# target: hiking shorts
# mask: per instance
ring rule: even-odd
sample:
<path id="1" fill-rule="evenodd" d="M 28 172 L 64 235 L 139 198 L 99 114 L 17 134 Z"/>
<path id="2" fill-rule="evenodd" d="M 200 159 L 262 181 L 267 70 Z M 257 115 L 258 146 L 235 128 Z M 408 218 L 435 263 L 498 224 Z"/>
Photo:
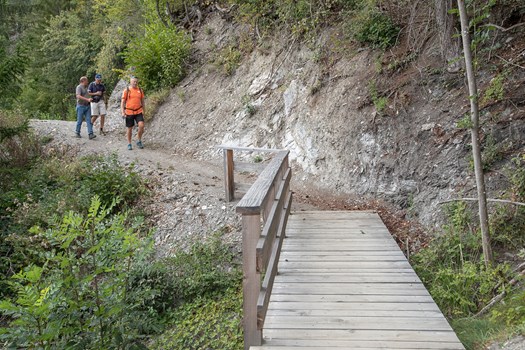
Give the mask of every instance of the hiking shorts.
<path id="1" fill-rule="evenodd" d="M 91 102 L 91 115 L 94 116 L 106 115 L 106 109 L 105 102 L 102 100 L 98 102 Z"/>
<path id="2" fill-rule="evenodd" d="M 125 122 L 126 120 L 126 127 L 130 128 L 142 121 L 143 122 L 144 122 L 144 118 L 142 113 L 134 115 L 126 115 Z"/>

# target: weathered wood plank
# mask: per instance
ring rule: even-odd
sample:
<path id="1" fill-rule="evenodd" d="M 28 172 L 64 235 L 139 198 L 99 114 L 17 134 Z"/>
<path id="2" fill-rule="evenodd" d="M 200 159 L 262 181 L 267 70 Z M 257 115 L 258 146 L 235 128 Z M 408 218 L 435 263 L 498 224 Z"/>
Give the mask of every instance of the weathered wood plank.
<path id="1" fill-rule="evenodd" d="M 428 291 L 421 285 L 401 284 L 395 284 L 391 287 L 387 284 L 371 283 L 367 284 L 351 283 L 333 283 L 329 284 L 319 283 L 274 283 L 273 290 L 274 294 L 301 295 L 308 293 L 315 295 L 339 295 L 343 294 L 348 295 L 387 295 L 392 296 L 396 295 L 403 296 L 425 296 L 429 295 Z"/>
<path id="2" fill-rule="evenodd" d="M 284 160 L 288 155 L 289 151 L 282 151 L 277 153 L 266 167 L 261 173 L 255 182 L 239 202 L 236 207 L 236 212 L 243 214 L 247 214 L 260 213 L 261 209 L 269 198 L 269 190 L 275 182 L 276 177 L 278 174 Z"/>
<path id="3" fill-rule="evenodd" d="M 343 316 L 333 317 L 311 316 L 304 315 L 298 316 L 288 316 L 280 315 L 274 316 L 267 315 L 265 322 L 265 330 L 274 329 L 285 329 L 289 330 L 296 329 L 300 330 L 306 328 L 314 330 L 318 329 L 343 330 L 347 329 L 354 330 L 390 330 L 394 328 L 397 330 L 442 331 L 450 331 L 450 326 L 444 318 L 438 318 L 434 317 L 430 318 L 398 317 L 394 319 L 381 317 L 353 317 Z"/>
<path id="4" fill-rule="evenodd" d="M 308 256 L 307 254 L 297 255 L 291 255 L 290 252 L 286 252 L 282 257 L 285 261 L 292 262 L 324 261 L 337 261 L 342 262 L 365 261 L 406 261 L 405 257 L 402 253 L 389 255 L 381 254 L 382 255 L 377 254 L 372 256 L 363 254 L 359 255 L 340 254 L 343 252 L 336 252 L 338 255 L 319 254 Z"/>
<path id="5" fill-rule="evenodd" d="M 431 311 L 425 310 L 386 310 L 382 309 L 378 310 L 354 310 L 334 308 L 335 309 L 321 309 L 307 310 L 285 309 L 269 309 L 267 312 L 267 316 L 288 316 L 305 317 L 309 316 L 328 317 L 340 318 L 341 317 L 354 317 L 370 319 L 379 317 L 392 323 L 396 322 L 401 318 L 427 319 L 432 318 L 436 318 L 443 319 L 443 316 L 439 309 Z"/>
<path id="6" fill-rule="evenodd" d="M 244 215 L 242 220 L 243 230 L 243 238 L 242 242 L 243 248 L 243 291 L 244 333 L 244 338 L 245 350 L 250 345 L 261 345 L 262 337 L 262 331 L 257 326 L 257 302 L 260 290 L 260 275 L 256 269 L 256 246 L 258 238 L 260 234 L 260 215 Z"/>
<path id="7" fill-rule="evenodd" d="M 419 303 L 389 302 L 379 303 L 357 302 L 320 301 L 314 302 L 294 302 L 296 301 L 281 302 L 273 300 L 269 309 L 268 312 L 276 313 L 287 311 L 299 313 L 312 313 L 324 311 L 335 313 L 339 312 L 344 313 L 350 313 L 363 311 L 370 312 L 383 312 L 401 311 L 405 312 L 414 311 L 432 311 L 439 312 L 439 309 L 435 303 L 431 302 Z"/>
<path id="8" fill-rule="evenodd" d="M 258 310 L 258 327 L 262 329 L 267 310 L 269 306 L 269 301 L 273 288 L 274 280 L 277 274 L 277 269 L 283 242 L 285 229 L 291 206 L 292 198 L 292 193 L 287 190 L 287 193 L 284 206 L 281 210 L 283 211 L 278 229 L 277 240 L 274 244 L 274 246 L 268 266 L 269 266 L 263 281 L 263 288 L 259 296 L 257 308 Z"/>
<path id="9" fill-rule="evenodd" d="M 356 257 L 369 257 L 380 256 L 405 257 L 403 253 L 399 249 L 395 250 L 393 249 L 386 251 L 362 251 L 358 250 L 348 251 L 341 251 L 341 250 L 321 252 L 312 252 L 290 251 L 283 251 L 283 256 L 295 257 L 312 256 L 314 257 L 319 256 L 325 257 L 334 256 L 335 258 Z"/>
<path id="10" fill-rule="evenodd" d="M 446 350 L 454 350 L 465 349 L 456 342 L 440 342 L 436 343 L 430 342 L 418 342 L 408 341 L 404 342 L 396 341 L 379 341 L 371 340 L 367 341 L 337 340 L 333 341 L 321 340 L 309 340 L 301 342 L 298 340 L 291 340 L 289 341 L 283 341 L 283 343 L 289 343 L 294 345 L 268 345 L 256 346 L 249 348 L 252 350 L 298 350 L 302 349 L 313 350 L 342 349 L 368 349 L 366 350 L 381 349 L 412 350 L 412 349 L 423 350 L 431 350 L 435 349 Z"/>
<path id="11" fill-rule="evenodd" d="M 342 273 L 337 275 L 327 274 L 305 274 L 301 275 L 295 274 L 280 274 L 275 279 L 275 283 L 302 283 L 306 284 L 319 283 L 330 285 L 337 283 L 355 283 L 366 284 L 389 283 L 413 283 L 411 284 L 422 283 L 415 273 L 411 274 L 397 275 L 399 274 L 384 274 L 386 273 L 372 275 L 365 273 L 358 273 L 354 274 L 350 273 Z"/>
<path id="12" fill-rule="evenodd" d="M 303 261 L 299 262 L 287 261 L 280 261 L 279 269 L 308 269 L 312 270 L 319 269 L 343 269 L 347 268 L 352 269 L 390 269 L 395 270 L 399 268 L 402 269 L 410 269 L 411 267 L 409 263 L 406 261 L 353 261 L 349 262 L 333 261 Z"/>
<path id="13" fill-rule="evenodd" d="M 331 340 L 347 340 L 351 339 L 355 341 L 408 341 L 431 342 L 452 342 L 457 341 L 457 337 L 453 331 L 436 331 L 430 330 L 426 331 L 414 330 L 367 330 L 360 329 L 356 330 L 350 329 L 337 329 L 333 330 L 327 329 L 286 329 L 282 331 L 271 328 L 264 332 L 265 343 L 282 344 L 281 339 L 294 339 L 301 340 L 301 344 L 312 344 L 311 341 L 316 340 L 330 341 Z"/>
<path id="14" fill-rule="evenodd" d="M 224 166 L 224 177 L 225 183 L 226 201 L 231 202 L 234 198 L 234 180 L 233 157 L 233 151 L 224 149 L 223 151 L 224 157 L 223 156 Z"/>
<path id="15" fill-rule="evenodd" d="M 369 349 L 464 349 L 440 311 L 376 213 L 370 212 L 351 213 L 345 212 L 301 212 L 291 214 L 279 264 L 279 275 L 276 276 L 263 330 L 263 345 L 251 349 L 258 350 Z"/>
<path id="16" fill-rule="evenodd" d="M 408 273 L 413 273 L 413 270 L 410 268 L 403 269 L 381 268 L 352 268 L 350 267 L 337 269 L 333 268 L 304 269 L 300 268 L 286 268 L 279 267 L 279 273 L 288 275 L 293 274 L 298 274 L 303 275 L 312 274 L 316 275 L 321 274 L 346 274 L 350 272 L 353 273 L 366 273 L 370 274 L 391 273 L 395 272 Z"/>
<path id="17" fill-rule="evenodd" d="M 322 298 L 318 295 L 283 294 L 273 293 L 270 299 L 270 303 L 277 301 L 284 302 L 306 302 L 310 303 L 321 302 L 335 302 L 374 303 L 434 303 L 433 299 L 429 296 L 414 296 L 392 295 L 370 295 L 360 294 L 362 295 L 355 294 L 349 295 L 345 294 L 335 295 L 322 295 Z"/>
<path id="18" fill-rule="evenodd" d="M 270 153 L 275 153 L 283 150 L 278 149 L 259 148 L 251 147 L 243 147 L 231 145 L 216 145 L 218 146 L 214 146 L 219 149 L 232 150 L 243 151 L 249 153 L 257 152 Z"/>
<path id="19" fill-rule="evenodd" d="M 257 249 L 257 265 L 258 271 L 262 272 L 262 269 L 267 267 L 270 257 L 270 252 L 273 246 L 273 243 L 280 229 L 286 227 L 285 222 L 287 222 L 289 210 L 283 212 L 283 208 L 288 204 L 286 200 L 290 200 L 289 191 L 289 186 L 291 178 L 291 169 L 287 169 L 286 175 L 282 180 L 276 195 L 277 199 L 273 201 L 272 207 L 270 211 L 268 219 L 265 223 L 261 236 L 257 244 L 256 251 Z M 279 246 L 280 248 L 282 245 L 282 241 Z"/>

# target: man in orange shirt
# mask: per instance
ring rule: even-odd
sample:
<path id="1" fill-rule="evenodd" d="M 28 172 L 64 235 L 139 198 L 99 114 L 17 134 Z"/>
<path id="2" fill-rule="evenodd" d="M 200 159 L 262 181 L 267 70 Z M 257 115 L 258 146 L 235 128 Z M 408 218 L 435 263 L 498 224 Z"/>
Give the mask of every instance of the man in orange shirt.
<path id="1" fill-rule="evenodd" d="M 142 89 L 138 87 L 138 79 L 135 77 L 131 77 L 130 81 L 130 85 L 123 93 L 121 101 L 121 109 L 122 117 L 125 118 L 127 130 L 126 134 L 128 143 L 127 149 L 132 151 L 132 129 L 136 122 L 138 126 L 137 143 L 137 147 L 141 149 L 143 148 L 142 137 L 144 130 L 144 94 Z"/>

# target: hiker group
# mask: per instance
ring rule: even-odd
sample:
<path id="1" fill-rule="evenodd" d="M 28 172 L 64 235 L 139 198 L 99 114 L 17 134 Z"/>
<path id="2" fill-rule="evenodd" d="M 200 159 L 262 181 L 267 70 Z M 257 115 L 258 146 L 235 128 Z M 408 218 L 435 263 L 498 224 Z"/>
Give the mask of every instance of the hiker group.
<path id="1" fill-rule="evenodd" d="M 80 78 L 80 83 L 76 88 L 76 114 L 77 118 L 76 131 L 76 137 L 81 139 L 81 127 L 84 120 L 86 121 L 88 136 L 90 140 L 96 138 L 93 127 L 99 116 L 100 118 L 100 135 L 106 135 L 104 128 L 105 122 L 107 101 L 106 90 L 105 86 L 102 82 L 102 78 L 101 74 L 96 74 L 94 81 L 88 84 L 88 78 L 84 76 Z M 127 129 L 126 136 L 128 144 L 127 149 L 132 150 L 132 131 L 135 124 L 138 127 L 136 144 L 138 148 L 143 149 L 142 138 L 144 130 L 144 92 L 138 85 L 138 79 L 135 77 L 131 77 L 129 86 L 123 92 L 120 106 L 122 118 L 125 119 L 125 124 Z"/>

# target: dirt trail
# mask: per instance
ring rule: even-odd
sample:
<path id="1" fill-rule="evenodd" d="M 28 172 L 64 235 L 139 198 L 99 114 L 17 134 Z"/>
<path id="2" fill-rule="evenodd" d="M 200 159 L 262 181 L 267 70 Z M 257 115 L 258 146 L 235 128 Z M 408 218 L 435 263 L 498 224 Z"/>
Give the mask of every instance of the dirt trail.
<path id="1" fill-rule="evenodd" d="M 235 202 L 228 203 L 224 201 L 223 168 L 219 149 L 217 158 L 209 161 L 195 160 L 188 156 L 148 144 L 147 127 L 143 140 L 145 149 L 139 149 L 135 145 L 132 151 L 127 150 L 124 125 L 118 126 L 119 120 L 109 120 L 106 135 L 99 135 L 97 122 L 94 128 L 97 138 L 89 141 L 85 124 L 82 127 L 80 140 L 74 133 L 76 122 L 52 120 L 32 120 L 30 124 L 35 133 L 49 141 L 46 146 L 50 152 L 66 153 L 81 156 L 97 154 L 102 155 L 116 155 L 121 163 L 125 165 L 133 164 L 135 170 L 147 178 L 154 195 L 145 205 L 146 212 L 150 213 L 155 225 L 155 237 L 157 249 L 161 255 L 174 253 L 179 248 L 184 249 L 196 240 L 202 239 L 216 230 L 222 228 L 225 239 L 235 242 L 240 241 L 240 217 L 235 211 Z M 318 209 L 310 200 L 310 196 L 297 195 L 293 210 Z"/>

